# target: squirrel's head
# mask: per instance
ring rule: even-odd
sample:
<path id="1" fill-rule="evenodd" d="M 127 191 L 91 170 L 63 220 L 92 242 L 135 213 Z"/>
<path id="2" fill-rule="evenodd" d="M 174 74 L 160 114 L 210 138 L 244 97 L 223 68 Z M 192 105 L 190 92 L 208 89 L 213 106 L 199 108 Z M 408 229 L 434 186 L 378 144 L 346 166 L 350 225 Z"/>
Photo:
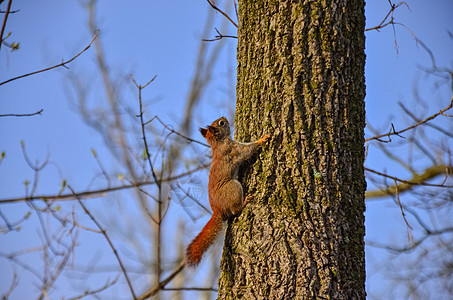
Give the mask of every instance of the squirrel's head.
<path id="1" fill-rule="evenodd" d="M 221 140 L 225 138 L 230 136 L 230 126 L 228 121 L 225 117 L 221 117 L 213 122 L 211 125 L 207 126 L 207 128 L 200 128 L 200 133 L 201 131 L 202 136 L 208 140 L 210 139 Z"/>

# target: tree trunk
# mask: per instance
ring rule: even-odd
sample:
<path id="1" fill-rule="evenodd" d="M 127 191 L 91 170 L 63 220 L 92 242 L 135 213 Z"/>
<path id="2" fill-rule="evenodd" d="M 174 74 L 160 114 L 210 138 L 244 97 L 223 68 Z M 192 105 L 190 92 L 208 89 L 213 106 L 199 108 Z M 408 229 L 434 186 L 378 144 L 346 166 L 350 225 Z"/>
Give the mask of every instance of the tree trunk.
<path id="1" fill-rule="evenodd" d="M 238 60 L 236 123 L 236 138 L 240 141 L 252 141 L 267 133 L 272 134 L 272 139 L 256 160 L 249 164 L 240 178 L 246 192 L 255 196 L 238 217 L 231 221 L 227 230 L 221 266 L 222 272 L 219 282 L 219 299 L 365 299 L 364 224 L 364 194 L 366 187 L 363 164 L 364 160 L 365 92 L 364 67 L 364 28 L 364 0 L 329 1 L 265 1 L 239 1 Z"/>

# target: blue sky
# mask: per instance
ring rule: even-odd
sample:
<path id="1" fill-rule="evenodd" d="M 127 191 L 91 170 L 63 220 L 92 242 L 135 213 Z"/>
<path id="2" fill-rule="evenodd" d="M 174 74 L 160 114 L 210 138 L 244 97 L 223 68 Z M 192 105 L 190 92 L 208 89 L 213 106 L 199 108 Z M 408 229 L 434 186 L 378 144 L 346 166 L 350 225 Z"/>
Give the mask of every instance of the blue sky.
<path id="1" fill-rule="evenodd" d="M 84 124 L 73 105 L 74 91 L 68 82 L 68 76 L 76 75 L 93 88 L 89 94 L 93 102 L 102 105 L 102 82 L 96 72 L 94 51 L 93 47 L 69 65 L 69 71 L 62 68 L 15 81 L 0 87 L 0 113 L 32 113 L 44 108 L 43 115 L 25 118 L 0 118 L 0 151 L 5 151 L 6 157 L 0 166 L 0 199 L 24 196 L 24 180 L 32 180 L 34 174 L 23 159 L 20 143 L 24 141 L 31 159 L 42 162 L 50 154 L 50 163 L 40 177 L 38 193 L 55 193 L 64 178 L 77 190 L 83 190 L 92 180 L 91 174 L 99 174 L 99 168 L 91 153 L 91 147 L 96 150 L 106 167 L 114 173 L 123 172 L 115 164 L 98 133 Z M 125 5 L 124 1 L 101 1 L 97 8 L 100 33 L 111 73 L 122 85 L 121 95 L 128 106 L 138 109 L 136 91 L 128 77 L 131 73 L 139 83 L 145 83 L 157 74 L 156 80 L 144 91 L 144 99 L 149 105 L 148 116 L 157 115 L 176 129 L 183 116 L 184 105 L 194 71 L 196 57 L 201 39 L 215 36 L 214 27 L 221 28 L 223 34 L 235 34 L 235 27 L 225 24 L 224 19 L 217 13 L 208 35 L 203 34 L 206 16 L 213 11 L 205 0 L 193 1 L 138 1 Z M 379 32 L 366 32 L 366 74 L 367 94 L 366 98 L 367 120 L 376 127 L 387 131 L 391 121 L 400 128 L 407 124 L 400 117 L 399 100 L 420 113 L 431 114 L 446 106 L 452 92 L 445 86 L 434 89 L 430 78 L 426 79 L 419 67 L 430 66 L 429 57 L 424 49 L 418 46 L 410 32 L 402 26 L 395 27 L 399 53 L 395 49 L 393 28 L 389 26 Z M 44 1 L 13 2 L 13 8 L 21 11 L 9 17 L 6 32 L 13 32 L 9 42 L 20 42 L 20 50 L 11 52 L 3 45 L 0 54 L 0 81 L 58 63 L 73 56 L 87 45 L 92 37 L 87 27 L 87 12 L 78 1 Z M 433 51 L 440 66 L 452 67 L 453 40 L 447 31 L 453 32 L 453 2 L 445 0 L 433 1 L 408 1 L 410 8 L 402 7 L 395 12 L 396 21 L 404 24 Z M 196 108 L 195 127 L 202 126 L 223 115 L 230 116 L 234 110 L 235 58 L 236 39 L 225 40 L 213 73 L 213 79 L 203 96 L 202 105 Z M 406 242 L 406 230 L 398 208 L 386 201 L 367 205 L 366 219 L 367 239 L 392 238 L 397 244 Z M 0 236 L 1 252 L 8 252 L 39 244 L 40 239 L 36 219 L 31 219 L 20 232 L 13 232 Z M 389 10 L 388 1 L 368 1 L 366 6 L 367 28 L 378 24 Z M 367 165 L 379 170 L 385 169 L 401 176 L 408 175 L 402 170 L 385 164 L 386 160 L 375 151 L 369 154 Z M 13 270 L 22 271 L 0 257 L 0 269 L 5 270 L 0 277 L 0 292 L 4 292 L 9 286 Z M 419 84 L 431 102 L 426 112 L 414 104 L 412 91 L 415 83 Z M 24 215 L 30 209 L 24 204 L 0 205 L 0 210 L 13 220 Z M 25 282 L 29 275 L 23 274 L 20 284 L 21 290 L 14 293 L 12 299 L 23 299 L 36 295 L 36 288 Z M 84 243 L 76 259 L 91 260 L 89 243 L 97 243 L 93 236 L 83 235 Z M 94 199 L 92 207 L 108 225 L 115 217 L 103 212 L 103 202 Z M 369 288 L 384 286 L 388 284 L 383 275 L 369 276 L 367 284 Z M 207 221 L 206 216 L 194 223 L 186 217 L 191 237 Z M 367 258 L 384 257 L 382 252 L 367 249 Z M 211 42 L 207 48 L 208 54 L 216 45 Z M 65 295 L 62 291 L 55 291 L 53 297 Z M 102 284 L 106 278 L 98 275 L 97 280 Z M 207 205 L 206 192 L 200 199 Z M 67 282 L 59 282 L 57 286 L 66 287 Z M 104 182 L 96 180 L 95 185 L 101 186 Z M 195 130 L 193 138 L 201 140 Z M 112 259 L 106 253 L 102 259 Z M 368 274 L 373 273 L 368 263 Z"/>

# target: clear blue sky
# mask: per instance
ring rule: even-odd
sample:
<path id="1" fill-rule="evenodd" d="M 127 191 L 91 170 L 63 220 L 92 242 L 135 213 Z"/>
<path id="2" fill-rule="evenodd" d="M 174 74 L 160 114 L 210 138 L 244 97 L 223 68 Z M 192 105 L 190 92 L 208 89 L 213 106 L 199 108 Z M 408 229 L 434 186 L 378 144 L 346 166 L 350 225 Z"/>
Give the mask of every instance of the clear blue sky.
<path id="1" fill-rule="evenodd" d="M 32 180 L 33 174 L 23 158 L 20 142 L 24 141 L 31 159 L 42 162 L 50 153 L 50 164 L 40 177 L 38 193 L 56 193 L 63 178 L 72 184 L 76 190 L 83 190 L 93 178 L 90 174 L 99 174 L 99 168 L 91 153 L 91 147 L 96 150 L 109 170 L 117 170 L 98 133 L 85 125 L 71 104 L 71 96 L 75 96 L 68 82 L 68 75 L 78 74 L 93 87 L 92 98 L 101 95 L 102 82 L 96 73 L 93 47 L 69 65 L 69 71 L 62 68 L 16 81 L 0 87 L 0 114 L 13 113 L 32 113 L 44 108 L 43 115 L 25 118 L 0 118 L 0 151 L 6 151 L 6 158 L 0 166 L 0 199 L 24 196 L 24 180 Z M 144 83 L 157 74 L 157 79 L 145 91 L 145 99 L 153 104 L 150 116 L 157 114 L 167 123 L 177 128 L 183 114 L 183 108 L 194 70 L 197 51 L 202 38 L 211 38 L 216 34 L 213 27 L 221 28 L 223 19 L 218 13 L 208 36 L 202 34 L 207 14 L 213 11 L 205 0 L 192 1 L 135 1 L 127 4 L 123 1 L 101 1 L 98 5 L 98 18 L 101 35 L 111 72 L 123 83 L 123 94 L 129 106 L 138 109 L 135 90 L 126 75 L 133 74 L 139 83 Z M 426 82 L 419 67 L 431 65 L 425 49 L 418 46 L 409 31 L 401 26 L 395 26 L 399 55 L 395 50 L 393 30 L 390 26 L 380 31 L 366 32 L 366 74 L 367 94 L 366 98 L 367 120 L 377 128 L 387 131 L 390 122 L 401 127 L 406 124 L 399 119 L 399 100 L 417 109 L 413 101 L 412 89 L 417 78 L 433 101 L 426 114 L 433 113 L 445 106 L 451 95 L 448 89 L 433 90 L 430 80 Z M 53 65 L 71 57 L 85 47 L 92 37 L 87 28 L 87 13 L 78 1 L 42 1 L 13 2 L 13 9 L 21 9 L 18 13 L 9 16 L 6 32 L 13 32 L 9 42 L 20 42 L 20 50 L 11 53 L 4 45 L 0 53 L 0 82 L 15 76 Z M 439 65 L 452 66 L 453 41 L 447 31 L 453 32 L 453 2 L 446 0 L 433 1 L 408 1 L 410 8 L 401 7 L 395 13 L 398 22 L 403 23 L 433 51 Z M 196 126 L 202 126 L 222 115 L 231 116 L 234 106 L 233 98 L 236 62 L 235 52 L 236 40 L 227 40 L 213 73 L 214 79 L 203 97 L 203 106 L 197 108 Z M 406 230 L 398 208 L 383 202 L 367 205 L 366 219 L 367 239 L 386 241 L 390 239 L 399 244 L 407 243 Z M 29 221 L 22 230 L 0 236 L 1 252 L 8 252 L 39 245 L 40 239 L 36 218 Z M 367 28 L 378 24 L 388 11 L 388 2 L 383 0 L 371 0 L 366 5 Z M 22 274 L 19 288 L 14 293 L 11 299 L 25 299 L 36 296 L 32 275 Z M 8 289 L 14 271 L 23 272 L 19 267 L 14 267 L 5 259 L 0 257 L 0 294 Z M 0 205 L 0 210 L 12 220 L 24 215 L 29 209 L 25 204 Z M 367 165 L 376 169 L 392 171 L 383 158 L 373 152 L 368 158 Z M 367 284 L 369 292 L 388 284 L 383 275 L 369 276 Z M 367 268 L 371 275 L 372 262 L 384 257 L 381 252 L 367 248 Z M 90 247 L 83 248 L 76 258 L 86 265 L 91 258 Z M 195 223 L 190 223 L 191 237 L 206 222 L 205 217 Z M 223 34 L 235 34 L 235 28 L 230 25 L 221 30 Z M 83 236 L 86 245 L 95 240 L 91 235 Z M 52 299 L 66 294 L 63 290 L 52 293 Z M 98 283 L 93 288 L 103 284 L 106 277 L 97 276 Z M 114 216 L 103 215 L 107 224 Z M 396 168 L 395 173 L 402 176 L 408 175 Z M 69 284 L 63 281 L 57 286 L 66 288 Z M 203 280 L 192 285 L 203 286 Z M 195 131 L 193 138 L 201 140 Z M 213 43 L 208 46 L 208 52 L 214 47 Z M 207 204 L 206 192 L 202 201 Z"/>

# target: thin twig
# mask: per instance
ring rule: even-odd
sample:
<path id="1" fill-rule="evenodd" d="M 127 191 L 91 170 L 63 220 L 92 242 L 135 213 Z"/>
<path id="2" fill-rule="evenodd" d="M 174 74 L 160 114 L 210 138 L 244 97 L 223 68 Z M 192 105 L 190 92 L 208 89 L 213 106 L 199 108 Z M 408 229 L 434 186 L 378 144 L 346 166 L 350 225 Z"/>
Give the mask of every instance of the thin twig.
<path id="1" fill-rule="evenodd" d="M 215 41 L 219 40 L 223 38 L 236 38 L 236 39 L 239 37 L 230 35 L 225 35 L 221 34 L 217 28 L 215 28 L 216 31 L 218 35 L 213 39 L 202 39 L 202 41 L 211 42 L 211 41 Z"/>
<path id="2" fill-rule="evenodd" d="M 399 135 L 402 133 L 417 127 L 430 121 L 434 119 L 440 115 L 444 115 L 445 112 L 449 110 L 453 107 L 453 96 L 450 103 L 446 108 L 445 108 L 427 118 L 416 123 L 411 126 L 408 127 L 399 131 L 395 131 L 394 127 L 393 129 L 394 130 L 390 132 L 385 134 L 381 134 L 373 137 L 367 138 L 366 137 L 365 142 L 367 142 L 371 140 L 377 140 L 382 141 L 384 140 L 379 140 L 383 137 L 388 137 L 390 140 L 390 136 L 395 135 Z"/>
<path id="3" fill-rule="evenodd" d="M 413 243 L 414 241 L 414 239 L 412 233 L 412 228 L 408 222 L 406 218 L 406 216 L 404 212 L 403 207 L 400 200 L 398 186 L 396 179 L 394 179 L 395 189 L 395 193 L 397 200 L 397 202 L 400 208 L 402 216 L 406 224 L 407 228 L 408 240 L 409 244 Z"/>
<path id="4" fill-rule="evenodd" d="M 155 116 L 144 124 L 145 125 L 149 124 L 150 123 L 154 120 L 156 120 L 160 122 L 162 126 L 163 126 L 169 131 L 188 141 L 202 145 L 206 147 L 210 147 L 208 144 L 198 141 L 186 136 L 175 130 L 168 125 L 166 124 L 156 115 L 157 116 Z"/>
<path id="5" fill-rule="evenodd" d="M 148 185 L 157 184 L 153 181 L 143 181 L 145 182 L 140 182 L 114 187 L 95 190 L 82 192 L 74 194 L 72 193 L 67 194 L 45 195 L 36 195 L 28 197 L 23 197 L 4 199 L 0 199 L 0 204 L 20 202 L 36 200 L 50 201 L 51 200 L 74 200 L 78 198 L 83 199 L 91 197 L 98 197 L 105 196 L 106 193 L 118 191 L 126 189 L 135 188 Z M 205 164 L 184 173 L 169 177 L 163 179 L 162 182 L 169 182 L 189 175 L 202 169 L 208 168 L 210 164 Z"/>
<path id="6" fill-rule="evenodd" d="M 122 262 L 116 249 L 110 239 L 106 231 L 94 217 L 74 191 L 70 185 L 68 185 L 68 187 L 83 209 L 84 211 L 96 225 L 101 232 L 103 236 L 104 236 L 113 252 L 121 268 L 123 273 L 131 292 L 133 299 L 137 299 L 131 282 L 127 274 L 127 272 Z"/>
<path id="7" fill-rule="evenodd" d="M 24 158 L 26 162 L 33 171 L 38 172 L 39 172 L 44 169 L 47 165 L 49 161 L 50 157 L 50 153 L 47 153 L 47 155 L 45 160 L 40 166 L 38 161 L 37 160 L 35 164 L 33 164 L 27 153 L 25 143 L 24 141 L 21 141 L 21 148 Z"/>
<path id="8" fill-rule="evenodd" d="M 137 300 L 143 300 L 148 298 L 157 294 L 157 292 L 161 290 L 178 274 L 185 268 L 185 261 L 183 261 L 176 269 L 163 280 L 159 282 L 159 284 L 147 290 L 147 291 L 137 298 Z"/>
<path id="9" fill-rule="evenodd" d="M 439 175 L 438 170 L 440 168 L 447 172 L 449 174 L 451 173 L 452 167 L 444 166 L 435 166 L 428 169 L 422 174 L 417 176 L 411 181 L 405 180 L 392 176 L 386 174 L 381 172 L 370 169 L 366 167 L 365 168 L 366 171 L 370 172 L 383 177 L 398 181 L 407 185 L 408 186 L 418 186 L 416 185 L 425 186 L 436 187 L 449 188 L 453 188 L 453 185 L 436 184 L 432 184 L 424 182 L 425 180 L 433 178 L 435 176 Z M 403 187 L 399 186 L 399 189 L 407 190 L 410 187 Z M 392 195 L 394 193 L 391 191 L 385 191 Z"/>
<path id="10" fill-rule="evenodd" d="M 3 22 L 0 34 L 0 49 L 3 42 L 3 37 L 6 26 L 7 20 L 10 12 L 12 1 L 13 0 L 9 0 Z"/>
<path id="11" fill-rule="evenodd" d="M 205 291 L 218 292 L 218 289 L 213 288 L 209 288 L 193 287 L 183 287 L 179 288 L 164 288 L 161 290 L 170 291 Z"/>
<path id="12" fill-rule="evenodd" d="M 158 190 L 158 207 L 157 220 L 155 220 L 156 230 L 157 232 L 155 245 L 156 249 L 155 279 L 158 285 L 160 280 L 161 274 L 161 234 L 162 230 L 161 226 L 162 220 L 162 187 L 161 182 L 163 174 L 161 170 L 159 179 L 158 179 L 152 162 L 147 140 L 145 129 L 145 124 L 143 116 L 144 114 L 142 98 L 142 90 L 148 86 L 152 82 L 153 82 L 157 75 L 152 78 L 149 82 L 142 86 L 138 84 L 135 80 L 131 74 L 130 76 L 133 81 L 139 92 L 138 101 L 139 99 L 139 114 L 141 129 L 143 143 L 145 148 L 146 158 L 148 162 L 153 178 L 157 184 Z M 155 219 L 151 215 L 150 216 L 151 219 Z M 163 170 L 163 167 L 160 169 Z"/>
<path id="13" fill-rule="evenodd" d="M 145 131 L 145 123 L 143 118 L 144 110 L 143 112 L 142 94 L 142 90 L 148 86 L 151 82 L 153 82 L 157 75 L 153 77 L 150 81 L 143 86 L 141 85 L 140 84 L 139 86 L 131 74 L 130 76 L 137 88 L 139 92 L 139 113 L 138 117 L 140 118 L 141 129 L 143 142 L 145 147 L 146 157 L 148 161 L 153 178 L 155 181 L 159 189 L 160 189 L 161 183 L 157 178 L 152 161 L 151 160 L 151 155 L 150 155 L 146 136 Z"/>
<path id="14" fill-rule="evenodd" d="M 189 198 L 206 211 L 207 213 L 212 215 L 212 211 L 207 208 L 207 207 L 202 204 L 188 192 L 182 188 L 180 184 L 176 184 L 177 187 L 184 193 L 185 197 L 187 197 Z"/>
<path id="15" fill-rule="evenodd" d="M 49 274 L 49 278 L 45 278 L 43 282 L 43 286 L 41 290 L 41 295 L 37 298 L 40 300 L 44 298 L 48 299 L 47 294 L 48 290 L 50 290 L 57 279 L 60 275 L 67 263 L 71 255 L 73 254 L 77 239 L 78 236 L 77 231 L 73 238 L 71 245 L 63 257 L 53 274 Z"/>
<path id="16" fill-rule="evenodd" d="M 39 269 L 39 271 L 32 268 L 32 266 L 28 265 L 24 262 L 20 260 L 16 257 L 6 253 L 0 252 L 0 257 L 2 257 L 14 263 L 22 268 L 27 271 L 34 275 L 39 281 L 42 281 L 43 279 L 41 276 L 41 269 Z"/>
<path id="17" fill-rule="evenodd" d="M 90 295 L 94 295 L 99 293 L 107 289 L 112 286 L 117 282 L 119 278 L 119 273 L 118 275 L 111 283 L 109 279 L 103 286 L 97 289 L 93 290 L 88 289 L 82 294 L 78 296 L 70 298 L 67 299 L 69 300 L 74 300 L 81 299 L 85 297 Z"/>
<path id="18" fill-rule="evenodd" d="M 414 243 L 405 247 L 397 247 L 386 245 L 379 243 L 370 241 L 366 241 L 366 245 L 369 246 L 377 248 L 385 249 L 394 252 L 399 253 L 408 252 L 414 249 L 419 245 L 423 243 L 426 239 L 430 237 L 445 234 L 443 233 L 453 232 L 453 227 L 450 227 L 439 230 L 432 231 L 428 233 L 427 233 L 423 236 L 417 240 L 413 242 Z"/>
<path id="19" fill-rule="evenodd" d="M 235 10 L 236 18 L 238 19 L 239 18 L 238 9 L 238 5 L 236 0 L 233 0 Z"/>
<path id="20" fill-rule="evenodd" d="M 389 0 L 390 10 L 381 22 L 381 23 L 376 26 L 369 28 L 365 29 L 365 33 L 367 31 L 375 30 L 379 32 L 379 30 L 389 25 L 393 26 L 392 27 L 396 52 L 397 54 L 399 53 L 398 48 L 398 44 L 396 34 L 396 30 L 395 25 L 399 25 L 405 27 L 411 33 L 417 43 L 419 41 L 418 39 L 409 27 L 401 23 L 395 21 L 394 15 L 394 11 L 399 7 L 403 5 L 405 5 L 408 9 L 410 12 L 410 8 L 409 5 L 405 2 L 401 2 L 397 4 L 394 4 Z M 390 16 L 390 20 L 388 22 L 387 20 Z"/>
<path id="21" fill-rule="evenodd" d="M 379 140 L 377 140 L 382 142 L 382 143 L 377 143 L 377 147 L 389 158 L 393 161 L 397 163 L 407 170 L 413 175 L 415 176 L 416 172 L 413 167 L 413 166 L 403 159 L 401 158 L 393 152 L 388 149 L 383 143 L 386 141 Z M 377 131 L 370 125 L 372 124 L 368 124 L 369 129 L 373 134 L 377 134 Z M 389 131 L 389 133 L 396 132 L 396 131 L 393 124 L 391 124 L 391 131 Z M 406 138 L 397 134 L 395 134 L 401 138 L 405 139 Z M 390 136 L 388 142 L 392 142 L 391 138 Z"/>
<path id="22" fill-rule="evenodd" d="M 21 10 L 17 9 L 19 10 L 15 10 L 8 12 L 11 14 L 13 14 L 18 12 Z M 0 10 L 0 13 L 6 13 L 6 11 Z M 2 2 L 1 0 L 0 3 Z"/>
<path id="23" fill-rule="evenodd" d="M 391 24 L 395 24 L 393 14 L 396 9 L 403 5 L 405 5 L 410 11 L 410 8 L 406 2 L 401 2 L 397 4 L 393 4 L 390 0 L 389 2 L 390 6 L 390 9 L 387 14 L 383 19 L 379 25 L 369 28 L 365 29 L 365 31 L 369 31 L 374 30 L 379 31 L 379 29 L 381 29 Z M 390 16 L 390 20 L 386 23 L 386 21 Z"/>
<path id="24" fill-rule="evenodd" d="M 103 165 L 96 152 L 94 148 L 91 148 L 92 155 L 93 155 L 98 165 L 101 170 L 102 174 L 106 180 L 107 182 L 107 188 L 110 188 L 111 186 L 111 181 Z"/>
<path id="25" fill-rule="evenodd" d="M 8 220 L 7 216 L 0 210 L 0 217 L 3 221 L 5 224 L 5 226 L 1 225 L 0 226 L 0 231 L 1 229 L 2 233 L 6 233 L 12 230 L 15 230 L 17 226 L 18 226 L 28 219 L 31 213 L 29 212 L 23 216 L 18 220 L 12 222 Z"/>
<path id="26" fill-rule="evenodd" d="M 212 0 L 207 0 L 207 1 L 211 6 L 213 8 L 218 11 L 224 16 L 237 28 L 238 28 L 238 25 L 224 12 L 216 6 Z"/>
<path id="27" fill-rule="evenodd" d="M 10 287 L 7 292 L 2 295 L 1 299 L 4 300 L 8 299 L 10 295 L 17 286 L 18 283 L 17 274 L 14 272 Z"/>
<path id="28" fill-rule="evenodd" d="M 99 30 L 97 30 L 94 35 L 90 43 L 81 51 L 73 57 L 70 59 L 59 64 L 40 70 L 9 79 L 0 83 L 0 86 L 4 84 L 8 83 L 12 81 L 26 77 L 40 73 L 54 69 L 60 67 L 66 67 L 66 64 L 69 64 L 82 54 L 89 49 L 97 37 L 99 33 Z"/>
<path id="29" fill-rule="evenodd" d="M 43 111 L 43 109 L 40 110 L 34 113 L 26 114 L 0 114 L 0 117 L 25 117 L 37 115 L 39 114 L 40 116 Z"/>
<path id="30" fill-rule="evenodd" d="M 405 107 L 403 103 L 399 102 L 399 105 L 407 115 L 417 122 L 420 122 L 420 119 L 415 116 L 409 109 Z M 439 131 L 448 136 L 453 138 L 453 133 L 449 132 L 446 130 L 434 124 L 428 123 L 426 125 L 433 128 L 438 131 Z M 445 114 L 442 114 L 442 116 L 453 117 Z"/>

